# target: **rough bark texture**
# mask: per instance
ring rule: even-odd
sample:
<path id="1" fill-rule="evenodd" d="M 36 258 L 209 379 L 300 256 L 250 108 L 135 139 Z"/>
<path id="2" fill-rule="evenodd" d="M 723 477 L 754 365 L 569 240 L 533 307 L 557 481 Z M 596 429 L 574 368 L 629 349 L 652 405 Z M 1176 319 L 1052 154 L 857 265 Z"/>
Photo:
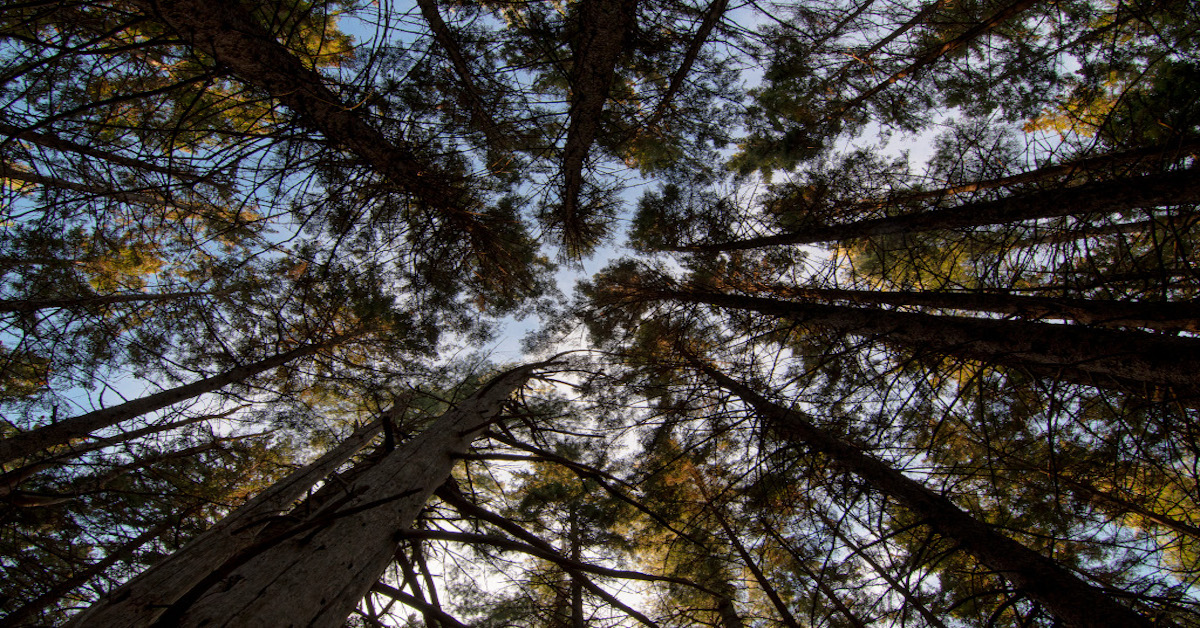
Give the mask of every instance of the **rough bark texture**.
<path id="1" fill-rule="evenodd" d="M 155 626 L 311 626 L 341 627 L 360 600 L 367 594 L 392 559 L 403 530 L 409 528 L 433 491 L 447 481 L 456 456 L 465 453 L 474 439 L 499 415 L 502 403 L 543 363 L 516 368 L 498 377 L 438 419 L 423 432 L 374 463 L 348 488 L 345 498 L 318 513 L 313 513 L 289 534 L 263 541 L 225 562 L 221 568 L 164 612 Z"/>
<path id="2" fill-rule="evenodd" d="M 1106 214 L 1129 209 L 1187 204 L 1200 202 L 1200 177 L 1191 169 L 1173 172 L 1091 183 L 1069 188 L 1035 193 L 991 201 L 969 203 L 955 207 L 896 216 L 857 221 L 839 225 L 817 225 L 798 232 L 752 238 L 729 242 L 675 248 L 680 251 L 707 252 L 742 250 L 777 245 L 804 244 L 935 230 L 966 228 L 1059 217 Z"/>
<path id="3" fill-rule="evenodd" d="M 589 150 L 595 139 L 604 105 L 607 99 L 615 72 L 615 66 L 621 55 L 627 34 L 634 24 L 637 6 L 636 0 L 582 0 L 579 12 L 579 30 L 576 40 L 573 69 L 570 77 L 571 97 L 566 145 L 564 149 L 562 170 L 564 178 L 561 216 L 557 217 L 563 232 L 564 243 L 569 251 L 576 251 L 587 239 L 584 235 L 584 220 L 579 213 L 579 200 L 583 183 L 583 167 Z"/>
<path id="4" fill-rule="evenodd" d="M 120 423 L 241 381 L 260 373 L 286 364 L 292 360 L 311 355 L 344 342 L 350 335 L 343 335 L 324 342 L 305 345 L 261 361 L 234 368 L 224 373 L 117 405 L 81 415 L 15 435 L 0 442 L 0 463 L 6 463 L 23 456 L 34 454 L 49 448 L 67 444 L 74 439 L 86 437 L 94 431 L 114 426 Z"/>
<path id="5" fill-rule="evenodd" d="M 167 608 L 233 556 L 253 543 L 260 530 L 284 513 L 316 483 L 330 475 L 338 467 L 368 444 L 380 430 L 380 422 L 376 421 L 356 432 L 336 447 L 313 462 L 272 485 L 160 563 L 126 583 L 74 618 L 69 625 L 78 627 L 95 626 L 139 628 L 153 624 Z"/>
<path id="6" fill-rule="evenodd" d="M 958 507 L 948 499 L 882 462 L 810 423 L 800 414 L 771 402 L 743 384 L 705 365 L 698 365 L 708 376 L 748 404 L 780 435 L 828 456 L 832 463 L 864 480 L 876 490 L 922 517 L 938 533 L 954 541 L 982 564 L 998 572 L 1028 595 L 1038 601 L 1067 625 L 1077 627 L 1152 626 L 1148 619 L 1116 602 L 1063 567 L 989 527 Z"/>
<path id="7" fill-rule="evenodd" d="M 1193 398 L 1200 394 L 1200 339 L 1167 336 L 1135 331 L 1117 331 L 1042 323 L 934 315 L 845 306 L 792 302 L 748 296 L 686 291 L 661 290 L 625 297 L 632 302 L 654 300 L 699 303 L 725 308 L 755 311 L 848 334 L 868 337 L 926 354 L 942 355 L 1023 369 L 1037 376 L 1051 376 L 1059 380 L 1095 386 L 1138 390 L 1159 386 L 1171 387 L 1180 398 Z"/>

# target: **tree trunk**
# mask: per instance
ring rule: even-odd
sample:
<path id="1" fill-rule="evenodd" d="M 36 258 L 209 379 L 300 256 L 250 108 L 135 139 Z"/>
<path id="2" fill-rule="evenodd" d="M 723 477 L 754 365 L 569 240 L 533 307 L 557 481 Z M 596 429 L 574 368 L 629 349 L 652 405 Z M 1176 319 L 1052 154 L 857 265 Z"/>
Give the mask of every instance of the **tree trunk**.
<path id="1" fill-rule="evenodd" d="M 1172 337 L 1136 331 L 1115 331 L 1056 324 L 933 315 L 834 305 L 791 302 L 765 298 L 683 290 L 654 290 L 626 295 L 626 301 L 673 301 L 760 312 L 804 324 L 869 338 L 921 353 L 940 355 L 1021 369 L 1035 375 L 1091 386 L 1146 392 L 1146 388 L 1169 387 L 1182 399 L 1200 395 L 1200 338 Z"/>
<path id="2" fill-rule="evenodd" d="M 935 63 L 946 55 L 966 45 L 1023 12 L 1035 4 L 1038 0 L 1019 0 L 1004 8 L 986 20 L 973 26 L 961 35 L 927 51 L 903 69 L 894 73 L 888 78 L 863 92 L 843 105 L 827 118 L 831 120 L 839 118 L 859 107 L 866 100 L 906 77 L 914 75 Z"/>
<path id="3" fill-rule="evenodd" d="M 250 364 L 234 368 L 224 373 L 107 408 L 101 409 L 15 435 L 0 441 L 0 464 L 56 446 L 64 445 L 75 439 L 86 437 L 95 431 L 117 425 L 122 422 L 172 405 L 181 401 L 220 389 L 276 367 L 282 366 L 295 359 L 311 355 L 328 348 L 336 346 L 357 334 L 343 334 L 323 342 L 305 345 L 284 353 Z"/>
<path id="4" fill-rule="evenodd" d="M 936 230 L 968 228 L 1067 216 L 1081 216 L 1110 213 L 1137 208 L 1156 207 L 1200 202 L 1200 176 L 1190 169 L 1165 173 L 1091 183 L 1063 189 L 1050 190 L 996 200 L 969 203 L 955 207 L 887 217 L 863 220 L 837 225 L 814 225 L 797 232 L 751 238 L 721 243 L 675 247 L 671 250 L 687 252 L 717 252 L 743 250 L 771 246 L 805 244 Z"/>
<path id="5" fill-rule="evenodd" d="M 759 290 L 771 295 L 828 303 L 842 302 L 858 305 L 880 305 L 924 307 L 952 310 L 987 312 L 1010 315 L 1029 320 L 1048 319 L 1072 320 L 1084 325 L 1103 327 L 1131 327 L 1164 330 L 1200 331 L 1200 302 L 1119 301 L 1025 296 L 991 292 L 922 292 L 857 290 L 746 284 L 738 287 L 748 292 Z"/>
<path id="6" fill-rule="evenodd" d="M 249 84 L 268 93 L 298 115 L 302 123 L 360 157 L 394 184 L 451 220 L 460 228 L 472 234 L 487 230 L 475 214 L 466 189 L 451 181 L 431 163 L 419 158 L 411 146 L 391 141 L 364 121 L 356 106 L 346 104 L 327 86 L 316 71 L 308 68 L 243 8 L 242 4 L 232 0 L 138 0 L 137 4 L 149 15 L 161 20 L 193 47 L 214 59 Z"/>
<path id="7" fill-rule="evenodd" d="M 801 414 L 771 402 L 748 387 L 704 364 L 694 362 L 695 367 L 754 409 L 773 431 L 828 457 L 833 464 L 865 481 L 876 490 L 907 508 L 923 519 L 939 534 L 954 541 L 982 564 L 999 573 L 1069 626 L 1146 626 L 1152 625 L 1146 618 L 1114 601 L 1100 590 L 1086 583 L 1062 566 L 996 531 L 959 508 L 948 499 L 855 447 L 835 437 L 807 421 Z"/>
<path id="8" fill-rule="evenodd" d="M 99 295 L 52 299 L 0 300 L 0 312 L 34 312 L 42 309 L 57 308 L 86 308 L 112 304 L 149 302 L 171 300 L 192 297 L 207 296 L 215 293 L 207 291 L 186 291 L 184 292 L 156 293 L 142 293 L 107 295 Z"/>
<path id="9" fill-rule="evenodd" d="M 161 613 L 234 555 L 253 544 L 259 532 L 289 510 L 315 483 L 326 478 L 347 460 L 367 445 L 380 430 L 381 423 L 376 421 L 358 431 L 315 461 L 275 483 L 191 541 L 185 546 L 151 569 L 137 576 L 75 617 L 69 625 L 78 627 L 97 626 L 139 628 L 152 625 Z"/>
<path id="10" fill-rule="evenodd" d="M 52 588 L 3 617 L 0 626 L 13 626 L 30 625 L 30 620 L 44 609 L 121 561 L 128 561 L 136 551 L 151 541 L 167 532 L 176 525 L 176 521 L 165 521 L 148 529 L 130 541 L 111 551 L 95 563 L 75 573 L 69 578 L 57 584 Z M 194 508 L 180 515 L 181 519 L 190 514 Z"/>
<path id="11" fill-rule="evenodd" d="M 562 167 L 564 182 L 562 197 L 562 212 L 559 218 L 564 244 L 569 254 L 575 254 L 587 245 L 585 219 L 580 214 L 579 200 L 583 183 L 583 169 L 586 158 L 599 128 L 601 113 L 608 98 L 617 63 L 622 53 L 627 33 L 634 27 L 638 0 L 581 0 L 578 18 L 579 33 L 576 38 L 573 69 L 570 76 L 571 99 L 566 143 L 564 149 Z"/>
<path id="12" fill-rule="evenodd" d="M 546 362 L 519 367 L 497 377 L 433 423 L 425 431 L 375 462 L 347 489 L 346 498 L 306 518 L 286 534 L 260 540 L 229 559 L 170 606 L 156 621 L 154 626 L 242 626 L 249 625 L 339 627 L 376 582 L 392 559 L 401 536 L 397 533 L 410 527 L 432 493 L 448 479 L 457 455 L 466 453 L 474 439 L 499 417 L 502 403 Z"/>
<path id="13" fill-rule="evenodd" d="M 79 154 L 136 170 L 167 175 L 191 183 L 203 182 L 203 178 L 197 174 L 159 165 L 81 144 L 60 137 L 31 130 L 0 122 L 0 132 L 12 138 L 23 140 L 61 152 Z"/>

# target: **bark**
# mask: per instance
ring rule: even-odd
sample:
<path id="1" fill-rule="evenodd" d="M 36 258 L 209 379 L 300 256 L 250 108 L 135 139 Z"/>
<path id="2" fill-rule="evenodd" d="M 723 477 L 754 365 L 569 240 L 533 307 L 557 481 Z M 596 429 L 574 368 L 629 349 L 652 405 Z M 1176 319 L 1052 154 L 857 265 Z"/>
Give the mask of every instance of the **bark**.
<path id="1" fill-rule="evenodd" d="M 70 298 L 48 299 L 0 300 L 0 312 L 34 312 L 42 309 L 57 308 L 84 308 L 124 303 L 136 303 L 161 301 L 213 295 L 211 291 L 185 291 L 181 292 L 119 294 L 111 295 L 98 295 Z"/>
<path id="2" fill-rule="evenodd" d="M 1108 214 L 1129 209 L 1186 204 L 1200 202 L 1200 176 L 1189 169 L 1173 172 L 1089 183 L 1069 188 L 1050 190 L 995 200 L 968 203 L 955 207 L 858 221 L 837 225 L 815 225 L 796 232 L 750 238 L 722 243 L 677 247 L 671 250 L 690 252 L 721 252 L 791 244 L 805 244 L 936 230 L 968 228 L 1051 218 Z"/>
<path id="3" fill-rule="evenodd" d="M 193 47 L 229 69 L 243 81 L 268 93 L 298 115 L 302 124 L 321 133 L 332 142 L 359 156 L 391 182 L 470 233 L 486 232 L 486 228 L 472 212 L 477 211 L 463 186 L 449 180 L 448 176 L 417 155 L 412 147 L 399 141 L 391 141 L 367 123 L 356 105 L 345 103 L 328 87 L 316 71 L 308 68 L 234 0 L 136 0 L 138 6 L 167 25 Z"/>
<path id="4" fill-rule="evenodd" d="M 69 444 L 74 439 L 87 437 L 94 432 L 203 394 L 215 391 L 263 372 L 284 365 L 293 360 L 311 355 L 342 343 L 354 335 L 341 335 L 327 341 L 305 345 L 260 361 L 231 369 L 223 373 L 111 407 L 98 410 L 18 434 L 0 441 L 0 463 L 6 463 L 24 456 L 28 456 L 52 447 Z"/>
<path id="5" fill-rule="evenodd" d="M 1181 398 L 1200 396 L 1200 338 L 1166 336 L 1139 331 L 1117 331 L 1055 324 L 935 315 L 835 305 L 792 302 L 765 298 L 681 290 L 658 290 L 627 297 L 630 302 L 655 300 L 705 304 L 722 308 L 755 311 L 808 325 L 813 325 L 842 333 L 878 339 L 887 344 L 917 351 L 1021 369 L 1037 376 L 1086 385 L 1146 392 L 1146 388 L 1169 387 Z"/>
<path id="6" fill-rule="evenodd" d="M 999 533 L 956 506 L 953 502 L 854 446 L 837 438 L 811 423 L 801 414 L 774 403 L 743 384 L 699 362 L 693 362 L 696 367 L 755 410 L 771 429 L 786 439 L 805 446 L 828 457 L 832 464 L 861 478 L 877 491 L 905 507 L 928 522 L 929 526 L 939 534 L 955 542 L 982 564 L 1003 576 L 1069 626 L 1152 626 L 1148 619 L 1113 600 L 1099 589 L 1090 585 L 1054 561 Z"/>
<path id="7" fill-rule="evenodd" d="M 995 14 L 986 20 L 973 26 L 961 35 L 927 51 L 903 69 L 896 72 L 886 79 L 863 92 L 843 105 L 827 119 L 837 119 L 860 106 L 868 99 L 906 77 L 914 75 L 932 65 L 950 53 L 965 46 L 1036 4 L 1037 0 L 1018 0 Z"/>
<path id="8" fill-rule="evenodd" d="M 157 619 L 154 626 L 238 626 L 251 625 L 340 627 L 390 563 L 403 535 L 397 532 L 409 529 L 430 495 L 448 479 L 457 455 L 466 453 L 474 439 L 499 418 L 502 403 L 546 362 L 518 367 L 499 376 L 435 421 L 429 428 L 375 462 L 349 487 L 343 499 L 306 518 L 286 534 L 260 540 L 234 555 L 176 601 Z"/>
<path id="9" fill-rule="evenodd" d="M 580 214 L 579 198 L 582 190 L 584 163 L 599 128 L 600 118 L 614 78 L 616 65 L 622 53 L 626 36 L 634 25 L 638 0 L 581 0 L 578 19 L 579 29 L 570 80 L 571 92 L 567 137 L 564 149 L 562 170 L 564 178 L 562 198 L 562 214 L 557 218 L 562 228 L 564 245 L 571 255 L 586 247 L 587 240 L 585 220 Z"/>
<path id="10" fill-rule="evenodd" d="M 773 285 L 757 286 L 750 284 L 744 289 L 790 298 L 827 303 L 847 303 L 857 305 L 888 305 L 902 307 L 919 307 L 1004 314 L 1030 320 L 1045 319 L 1071 320 L 1084 325 L 1100 327 L 1135 327 L 1159 330 L 1200 331 L 1200 302 L 1139 302 L 1024 296 L 990 292 L 911 292 L 855 290 L 827 288 L 805 288 Z"/>
<path id="11" fill-rule="evenodd" d="M 260 531 L 286 512 L 318 482 L 326 478 L 348 459 L 370 443 L 380 430 L 380 422 L 376 421 L 356 432 L 337 446 L 313 462 L 272 485 L 160 563 L 99 600 L 90 608 L 76 616 L 69 625 L 78 627 L 97 626 L 140 628 L 153 624 L 162 612 L 233 556 L 253 544 Z"/>

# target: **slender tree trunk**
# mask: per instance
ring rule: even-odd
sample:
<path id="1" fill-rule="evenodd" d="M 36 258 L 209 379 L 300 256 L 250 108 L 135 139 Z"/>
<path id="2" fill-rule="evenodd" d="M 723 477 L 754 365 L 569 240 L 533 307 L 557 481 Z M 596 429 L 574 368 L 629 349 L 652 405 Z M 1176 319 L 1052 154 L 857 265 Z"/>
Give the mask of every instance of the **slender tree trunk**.
<path id="1" fill-rule="evenodd" d="M 625 298 L 629 302 L 657 300 L 704 304 L 722 308 L 755 311 L 804 324 L 875 339 L 897 347 L 1026 370 L 1032 374 L 1080 384 L 1145 392 L 1147 387 L 1170 387 L 1182 400 L 1200 394 L 1200 339 L 1168 336 L 1136 331 L 1117 331 L 1056 324 L 932 315 L 868 308 L 793 302 L 755 297 L 684 290 L 648 290 L 643 293 L 634 291 Z"/>
<path id="2" fill-rule="evenodd" d="M 203 178 L 193 173 L 180 170 L 176 168 L 167 167 L 85 145 L 56 136 L 35 131 L 0 122 L 0 132 L 12 138 L 23 140 L 65 153 L 72 153 L 94 158 L 113 164 L 141 171 L 167 175 L 186 182 L 193 183 L 201 182 Z"/>
<path id="3" fill-rule="evenodd" d="M 1076 627 L 1152 626 L 1146 618 L 1113 600 L 1100 590 L 1088 584 L 1062 566 L 996 531 L 959 508 L 951 501 L 852 445 L 833 436 L 811 423 L 799 413 L 773 403 L 750 388 L 704 364 L 694 361 L 694 365 L 721 386 L 741 399 L 766 421 L 770 428 L 782 436 L 828 457 L 832 464 L 859 477 L 888 498 L 897 502 L 925 520 L 938 533 L 955 542 L 982 564 L 1002 575 L 1068 625 Z"/>
<path id="4" fill-rule="evenodd" d="M 375 462 L 347 490 L 346 497 L 301 521 L 286 534 L 260 540 L 231 557 L 171 605 L 155 622 L 155 626 L 209 627 L 253 625 L 339 627 L 368 592 L 391 561 L 401 537 L 398 532 L 409 529 L 430 495 L 448 479 L 456 456 L 467 452 L 474 439 L 499 417 L 502 403 L 546 362 L 519 367 L 497 377 L 433 423 L 425 431 Z"/>
<path id="5" fill-rule="evenodd" d="M 32 619 L 44 609 L 86 583 L 119 562 L 128 561 L 136 551 L 175 526 L 176 522 L 166 521 L 146 530 L 128 542 L 106 554 L 103 558 L 82 570 L 76 572 L 69 578 L 59 583 L 54 587 L 6 615 L 0 622 L 0 626 L 17 626 L 30 625 Z"/>
<path id="6" fill-rule="evenodd" d="M 844 543 L 852 551 L 863 559 L 891 588 L 899 593 L 904 599 L 906 604 L 915 609 L 932 628 L 948 628 L 925 604 L 918 599 L 911 589 L 891 574 L 889 570 L 885 568 L 876 561 L 862 548 L 841 532 L 839 526 L 819 510 L 815 513 L 826 525 L 833 534 Z"/>
<path id="7" fill-rule="evenodd" d="M 564 182 L 560 220 L 564 244 L 571 255 L 587 246 L 585 219 L 580 214 L 580 198 L 583 182 L 583 167 L 599 127 L 601 114 L 609 94 L 617 63 L 621 56 L 627 34 L 634 26 L 638 0 L 581 0 L 577 24 L 580 31 L 576 38 L 573 68 L 570 76 L 571 98 L 566 144 L 564 148 L 562 167 Z"/>
<path id="8" fill-rule="evenodd" d="M 921 201 L 935 201 L 961 194 L 1013 185 L 1032 183 L 1050 183 L 1057 186 L 1072 177 L 1106 171 L 1125 166 L 1132 166 L 1142 168 L 1195 155 L 1200 152 L 1200 142 L 1188 142 L 1181 144 L 1171 144 L 1109 153 L 1077 159 L 1061 164 L 1047 166 L 1011 175 L 956 185 L 938 189 L 915 192 L 900 192 L 883 201 L 869 201 L 856 204 L 861 209 L 874 209 Z"/>
<path id="9" fill-rule="evenodd" d="M 990 292 L 925 292 L 857 290 L 746 284 L 740 287 L 749 292 L 760 290 L 766 294 L 826 303 L 845 303 L 857 305 L 884 305 L 932 308 L 1005 314 L 1029 320 L 1046 319 L 1063 319 L 1098 327 L 1127 327 L 1166 330 L 1200 331 L 1200 302 L 1137 302 L 1025 296 Z"/>
<path id="10" fill-rule="evenodd" d="M 10 300 L 0 300 L 0 312 L 34 312 L 42 309 L 57 308 L 86 308 L 113 304 L 163 301 L 211 295 L 215 293 L 207 291 L 186 291 L 182 292 L 118 294 L 114 295 L 98 295 L 69 298 L 46 299 Z"/>
<path id="11" fill-rule="evenodd" d="M 806 557 L 800 555 L 772 525 L 760 516 L 760 522 L 769 535 L 786 551 L 792 556 L 795 567 L 801 571 L 812 580 L 817 589 L 826 597 L 839 613 L 843 615 L 854 628 L 868 628 L 845 603 L 833 588 L 819 574 L 812 571 L 806 563 Z"/>
<path id="12" fill-rule="evenodd" d="M 227 516 L 151 569 L 144 572 L 76 616 L 69 625 L 77 627 L 100 626 L 115 628 L 143 628 L 154 623 L 161 613 L 233 556 L 253 544 L 260 531 L 290 509 L 317 482 L 327 477 L 352 456 L 368 445 L 380 430 L 381 424 L 378 420 L 359 430 L 321 457 L 277 482 Z"/>
<path id="13" fill-rule="evenodd" d="M 487 233 L 487 227 L 478 218 L 469 191 L 415 152 L 409 145 L 391 141 L 364 120 L 357 107 L 343 102 L 325 83 L 316 71 L 308 68 L 235 0 L 136 0 L 146 14 L 161 20 L 193 47 L 214 59 L 250 85 L 266 91 L 299 116 L 301 123 L 362 158 L 390 181 L 467 232 L 473 234 Z"/>
<path id="14" fill-rule="evenodd" d="M 728 0 L 713 0 L 704 14 L 704 18 L 688 46 L 681 64 L 672 75 L 667 89 L 661 98 L 652 115 L 644 124 L 647 128 L 652 128 L 658 124 L 668 111 L 672 102 L 682 87 L 711 32 L 724 16 L 728 5 Z"/>
<path id="15" fill-rule="evenodd" d="M 483 132 L 493 150 L 507 152 L 510 143 L 507 137 L 499 132 L 499 128 L 489 112 L 470 67 L 450 29 L 441 16 L 436 0 L 417 0 L 418 5 L 436 40 L 450 61 L 459 81 L 459 85 L 467 97 L 473 121 L 476 127 Z"/>
<path id="16" fill-rule="evenodd" d="M 234 368 L 224 373 L 107 408 L 101 409 L 15 435 L 0 441 L 0 463 L 6 463 L 21 457 L 31 455 L 49 448 L 66 444 L 77 438 L 83 438 L 98 430 L 114 426 L 131 419 L 172 405 L 181 401 L 220 389 L 276 367 L 282 366 L 293 360 L 315 354 L 322 350 L 339 345 L 356 334 L 344 334 L 323 342 L 305 345 L 284 353 L 250 364 Z"/>
<path id="17" fill-rule="evenodd" d="M 961 35 L 927 51 L 903 69 L 896 72 L 888 78 L 863 92 L 840 107 L 829 119 L 837 119 L 859 107 L 868 99 L 906 77 L 914 75 L 937 62 L 951 52 L 963 47 L 1028 9 L 1035 4 L 1038 0 L 1019 0 L 1004 8 L 986 20 L 973 26 Z"/>
<path id="18" fill-rule="evenodd" d="M 795 232 L 720 243 L 678 247 L 671 249 L 686 252 L 716 252 L 742 250 L 771 246 L 804 244 L 939 230 L 967 228 L 1059 217 L 1106 214 L 1129 209 L 1175 205 L 1200 202 L 1200 178 L 1192 169 L 1097 182 L 1063 189 L 1051 190 L 995 200 L 969 203 L 951 208 L 857 221 L 838 225 L 817 225 Z"/>

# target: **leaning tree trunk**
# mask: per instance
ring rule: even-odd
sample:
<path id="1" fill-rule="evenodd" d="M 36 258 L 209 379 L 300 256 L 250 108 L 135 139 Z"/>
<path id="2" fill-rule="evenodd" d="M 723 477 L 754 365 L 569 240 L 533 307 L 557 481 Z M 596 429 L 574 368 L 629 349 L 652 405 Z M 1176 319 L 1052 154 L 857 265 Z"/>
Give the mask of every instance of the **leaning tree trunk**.
<path id="1" fill-rule="evenodd" d="M 719 243 L 672 247 L 677 252 L 718 252 L 751 249 L 770 246 L 807 244 L 938 230 L 969 228 L 1068 216 L 1083 216 L 1105 214 L 1131 209 L 1186 204 L 1200 202 L 1200 178 L 1192 169 L 1089 183 L 1073 187 L 1037 192 L 994 200 L 968 203 L 954 207 L 831 225 L 813 225 L 794 232 Z"/>
<path id="2" fill-rule="evenodd" d="M 345 497 L 318 511 L 302 517 L 289 530 L 260 539 L 227 560 L 162 612 L 153 626 L 315 626 L 340 627 L 390 563 L 404 531 L 410 527 L 432 493 L 448 479 L 457 455 L 465 454 L 476 437 L 498 419 L 503 402 L 547 362 L 519 367 L 500 375 L 435 421 L 429 428 L 372 464 L 347 487 Z"/>
<path id="3" fill-rule="evenodd" d="M 799 443 L 828 457 L 832 464 L 861 478 L 877 491 L 912 511 L 939 534 L 955 542 L 982 564 L 999 573 L 1070 627 L 1151 626 L 1149 619 L 1116 602 L 1099 589 L 1088 584 L 1064 567 L 980 522 L 948 499 L 856 447 L 839 439 L 811 423 L 799 413 L 773 403 L 744 384 L 695 360 L 694 365 L 722 387 L 734 394 L 756 411 L 772 429 L 785 438 Z"/>
<path id="4" fill-rule="evenodd" d="M 369 444 L 381 428 L 381 421 L 376 421 L 359 430 L 315 461 L 275 483 L 158 564 L 96 602 L 92 607 L 73 618 L 71 627 L 99 626 L 136 628 L 152 625 L 164 611 L 232 557 L 253 544 L 259 532 L 284 514 L 318 482 L 326 478 L 351 457 Z"/>
<path id="5" fill-rule="evenodd" d="M 234 368 L 224 373 L 107 408 L 101 409 L 18 434 L 0 441 L 0 464 L 25 456 L 31 455 L 55 446 L 65 445 L 78 438 L 84 438 L 94 432 L 203 394 L 215 391 L 268 370 L 282 366 L 295 359 L 308 356 L 338 345 L 357 334 L 344 334 L 323 342 L 304 345 L 290 351 L 253 363 Z"/>
<path id="6" fill-rule="evenodd" d="M 831 304 L 844 303 L 859 305 L 884 305 L 998 313 L 1030 320 L 1047 319 L 1071 320 L 1087 326 L 1144 328 L 1148 329 L 1200 331 L 1200 302 L 1123 301 L 1014 295 L 1006 293 L 974 291 L 891 291 L 804 287 L 770 284 L 737 286 L 747 292 L 760 291 L 769 295 Z"/>
<path id="7" fill-rule="evenodd" d="M 672 301 L 759 312 L 804 324 L 875 339 L 886 344 L 928 354 L 946 356 L 1019 369 L 1031 374 L 1084 385 L 1145 393 L 1169 386 L 1180 400 L 1200 396 L 1200 339 L 1159 335 L 1145 332 L 1096 329 L 1068 325 L 910 313 L 870 308 L 808 303 L 687 290 L 663 290 L 632 291 L 617 298 L 629 303 L 652 301 Z"/>

